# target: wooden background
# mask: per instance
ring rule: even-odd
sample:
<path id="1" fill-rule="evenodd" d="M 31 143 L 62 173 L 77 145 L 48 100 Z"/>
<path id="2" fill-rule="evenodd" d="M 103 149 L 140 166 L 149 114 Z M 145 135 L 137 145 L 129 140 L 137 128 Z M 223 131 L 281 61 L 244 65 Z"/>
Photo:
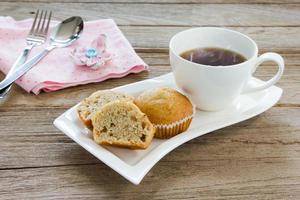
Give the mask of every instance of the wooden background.
<path id="1" fill-rule="evenodd" d="M 151 67 L 149 71 L 119 79 L 109 80 L 102 83 L 91 84 L 38 95 L 28 94 L 15 85 L 7 100 L 0 102 L 0 199 L 164 199 L 300 199 L 300 56 L 300 0 L 294 0 L 182 0 L 111 0 L 98 1 L 94 0 L 55 0 L 50 3 L 46 0 L 27 0 L 21 1 L 8 0 L 0 2 L 0 15 L 8 15 L 20 20 L 32 16 L 31 12 L 37 9 L 51 9 L 54 13 L 55 19 L 60 20 L 73 15 L 80 15 L 86 20 L 93 20 L 101 18 L 113 18 L 139 54 Z M 278 104 L 266 112 L 254 118 L 195 139 L 181 146 L 162 159 L 148 174 L 139 186 L 134 186 L 56 129 L 52 124 L 53 120 L 63 112 L 96 90 L 110 88 L 161 75 L 170 72 L 168 57 L 168 44 L 170 37 L 179 31 L 196 26 L 214 26 L 227 27 L 249 35 L 258 43 L 261 52 L 274 51 L 283 55 L 286 62 L 286 70 L 278 85 L 284 89 L 284 94 Z M 277 71 L 272 63 L 266 63 L 256 75 L 265 80 Z"/>

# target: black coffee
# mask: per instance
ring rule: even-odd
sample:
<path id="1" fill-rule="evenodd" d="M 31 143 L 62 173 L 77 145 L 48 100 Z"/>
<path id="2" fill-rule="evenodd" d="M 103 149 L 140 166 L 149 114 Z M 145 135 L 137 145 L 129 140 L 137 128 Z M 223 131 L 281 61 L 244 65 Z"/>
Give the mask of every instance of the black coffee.
<path id="1" fill-rule="evenodd" d="M 180 54 L 181 57 L 192 62 L 205 65 L 216 66 L 222 66 L 233 65 L 241 63 L 247 60 L 246 59 L 243 55 L 242 55 L 236 52 L 230 50 L 219 48 L 195 48 L 197 49 L 192 49 L 184 52 Z"/>

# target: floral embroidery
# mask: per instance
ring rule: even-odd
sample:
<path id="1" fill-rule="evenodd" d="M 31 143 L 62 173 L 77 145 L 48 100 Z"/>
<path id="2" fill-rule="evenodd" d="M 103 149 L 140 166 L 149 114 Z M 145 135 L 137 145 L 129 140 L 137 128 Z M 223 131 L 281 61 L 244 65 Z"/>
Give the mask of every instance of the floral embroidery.
<path id="1" fill-rule="evenodd" d="M 90 46 L 91 47 L 78 47 L 72 50 L 70 55 L 73 59 L 74 63 L 79 66 L 84 66 L 89 67 L 93 69 L 97 69 L 103 66 L 109 61 L 112 59 L 112 55 L 106 50 L 106 35 L 102 34 L 99 37 L 94 40 Z"/>

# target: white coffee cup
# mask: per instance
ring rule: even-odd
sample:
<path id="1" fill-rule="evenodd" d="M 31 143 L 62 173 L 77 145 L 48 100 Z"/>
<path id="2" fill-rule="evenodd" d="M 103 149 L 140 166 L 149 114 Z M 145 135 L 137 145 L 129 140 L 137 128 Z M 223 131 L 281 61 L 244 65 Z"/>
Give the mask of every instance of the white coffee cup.
<path id="1" fill-rule="evenodd" d="M 170 41 L 169 47 L 170 53 L 170 61 L 177 85 L 181 90 L 187 94 L 199 109 L 210 111 L 215 111 L 223 109 L 232 104 L 237 97 L 242 93 L 253 92 L 266 89 L 275 84 L 282 76 L 284 69 L 284 62 L 282 57 L 276 53 L 268 53 L 258 56 L 258 48 L 256 43 L 249 37 L 241 33 L 223 28 L 207 27 L 190 29 L 177 33 Z M 180 54 L 188 50 L 206 47 L 214 47 L 228 49 L 241 54 L 248 59 L 240 64 L 225 66 L 211 66 L 199 64 L 183 59 Z M 278 66 L 278 71 L 276 75 L 265 83 L 258 86 L 251 84 L 250 80 L 257 67 L 265 61 L 274 61 Z"/>

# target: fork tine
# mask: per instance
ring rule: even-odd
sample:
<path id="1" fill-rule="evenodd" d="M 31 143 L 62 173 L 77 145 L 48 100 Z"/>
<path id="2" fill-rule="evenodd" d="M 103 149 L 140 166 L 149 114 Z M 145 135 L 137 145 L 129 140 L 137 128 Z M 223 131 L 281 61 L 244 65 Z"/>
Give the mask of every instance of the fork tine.
<path id="1" fill-rule="evenodd" d="M 35 17 L 35 18 L 31 27 L 29 34 L 32 34 L 35 27 L 36 22 L 39 14 L 39 10 L 37 10 Z"/>
<path id="2" fill-rule="evenodd" d="M 52 15 L 52 11 L 50 11 L 48 18 L 47 24 L 44 32 L 44 35 L 47 36 L 48 31 L 51 19 Z"/>
<path id="3" fill-rule="evenodd" d="M 39 34 L 43 34 L 45 22 L 47 14 L 47 11 L 45 11 L 44 16 L 40 16 L 44 18 L 43 19 L 41 27 L 39 31 L 38 32 Z"/>
<path id="4" fill-rule="evenodd" d="M 42 10 L 41 14 L 39 16 L 39 20 L 37 26 L 37 28 L 35 29 L 33 34 L 37 34 L 39 30 L 42 18 L 44 11 Z"/>

